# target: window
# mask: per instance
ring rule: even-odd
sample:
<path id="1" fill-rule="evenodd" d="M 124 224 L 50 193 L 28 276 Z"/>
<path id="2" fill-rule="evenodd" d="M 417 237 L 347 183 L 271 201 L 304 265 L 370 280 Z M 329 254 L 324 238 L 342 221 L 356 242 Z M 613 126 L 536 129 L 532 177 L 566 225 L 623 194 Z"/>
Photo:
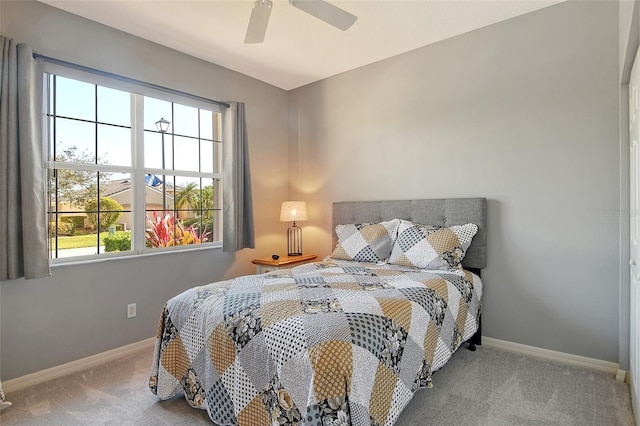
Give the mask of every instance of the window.
<path id="1" fill-rule="evenodd" d="M 183 249 L 198 246 L 221 246 L 222 224 L 221 201 L 222 187 L 221 136 L 221 113 L 218 105 L 103 76 L 46 63 L 44 106 L 48 179 L 50 257 L 55 261 Z"/>

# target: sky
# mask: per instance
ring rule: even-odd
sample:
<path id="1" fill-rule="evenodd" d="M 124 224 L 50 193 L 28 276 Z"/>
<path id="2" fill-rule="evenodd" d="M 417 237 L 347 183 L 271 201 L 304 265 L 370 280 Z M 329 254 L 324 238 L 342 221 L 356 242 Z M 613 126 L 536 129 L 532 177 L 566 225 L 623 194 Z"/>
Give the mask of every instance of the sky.
<path id="1" fill-rule="evenodd" d="M 101 86 L 96 86 L 92 84 L 57 76 L 55 105 L 57 117 L 56 139 L 58 152 L 72 146 L 77 146 L 79 151 L 87 150 L 93 158 L 96 154 L 96 124 L 62 118 L 60 116 L 89 120 L 95 120 L 97 111 L 97 120 L 106 124 L 97 124 L 97 155 L 101 164 L 124 166 L 132 166 L 131 133 L 131 97 L 129 93 Z M 164 163 L 166 169 L 182 170 L 196 172 L 214 172 L 213 159 L 213 112 L 178 104 L 173 104 L 173 112 L 171 102 L 144 96 L 144 144 L 145 168 L 163 168 L 162 143 L 162 135 L 157 132 L 156 122 L 162 118 L 170 122 L 169 128 L 165 136 L 165 154 Z M 178 176 L 176 184 L 182 185 L 195 179 Z M 122 179 L 127 175 L 113 174 L 111 179 Z M 53 95 L 49 106 L 53 112 Z M 184 136 L 200 137 L 202 139 L 194 139 Z"/>

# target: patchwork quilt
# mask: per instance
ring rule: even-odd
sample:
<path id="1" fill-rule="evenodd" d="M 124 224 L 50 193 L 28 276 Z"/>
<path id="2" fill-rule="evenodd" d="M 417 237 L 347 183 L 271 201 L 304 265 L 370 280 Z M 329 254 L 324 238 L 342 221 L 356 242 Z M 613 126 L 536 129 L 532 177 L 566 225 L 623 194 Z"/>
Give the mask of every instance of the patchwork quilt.
<path id="1" fill-rule="evenodd" d="M 160 320 L 149 388 L 161 399 L 169 399 L 182 392 L 191 406 L 206 410 L 214 423 L 221 425 L 392 425 L 418 388 L 431 385 L 431 374 L 445 364 L 457 348 L 477 331 L 481 305 L 482 283 L 479 277 L 465 270 L 446 270 L 428 271 L 402 266 L 329 260 L 259 275 L 247 276 L 190 289 L 168 301 Z"/>

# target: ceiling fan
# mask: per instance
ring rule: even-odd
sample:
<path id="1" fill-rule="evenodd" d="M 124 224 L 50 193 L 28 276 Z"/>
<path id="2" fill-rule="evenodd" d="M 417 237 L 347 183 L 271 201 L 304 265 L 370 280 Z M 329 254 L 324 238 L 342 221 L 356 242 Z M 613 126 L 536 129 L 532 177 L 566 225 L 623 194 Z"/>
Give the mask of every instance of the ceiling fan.
<path id="1" fill-rule="evenodd" d="M 327 23 L 344 31 L 351 27 L 357 19 L 356 16 L 323 0 L 289 0 L 289 4 Z M 258 0 L 254 3 L 246 33 L 244 43 L 246 44 L 259 43 L 263 42 L 273 3 L 271 0 Z"/>

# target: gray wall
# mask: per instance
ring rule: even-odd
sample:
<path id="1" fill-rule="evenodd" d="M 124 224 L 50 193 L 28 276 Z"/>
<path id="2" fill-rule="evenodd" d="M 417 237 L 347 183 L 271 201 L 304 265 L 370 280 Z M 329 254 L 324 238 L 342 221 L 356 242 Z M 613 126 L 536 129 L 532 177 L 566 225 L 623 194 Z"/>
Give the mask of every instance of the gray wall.
<path id="1" fill-rule="evenodd" d="M 255 209 L 256 250 L 244 250 L 234 254 L 222 253 L 221 249 L 214 249 L 59 267 L 53 268 L 53 275 L 47 279 L 0 282 L 1 379 L 7 380 L 155 336 L 161 310 L 167 299 L 192 286 L 253 272 L 252 258 L 269 254 L 276 247 L 287 247 L 284 238 L 287 226 L 278 221 L 280 202 L 288 197 L 287 144 L 287 92 L 248 77 L 64 12 L 41 3 L 1 1 L 0 6 L 2 34 L 19 42 L 28 42 L 38 53 L 215 99 L 246 101 Z M 126 319 L 126 304 L 137 302 L 137 318 Z"/>
<path id="2" fill-rule="evenodd" d="M 310 223 L 304 225 L 305 247 L 324 255 L 331 251 L 330 211 L 331 201 L 480 196 L 488 197 L 488 266 L 483 274 L 486 285 L 483 313 L 483 334 L 490 337 L 613 362 L 619 361 L 620 177 L 619 139 L 618 2 L 578 2 L 562 3 L 429 46 L 300 88 L 290 92 L 290 192 L 310 202 Z"/>

